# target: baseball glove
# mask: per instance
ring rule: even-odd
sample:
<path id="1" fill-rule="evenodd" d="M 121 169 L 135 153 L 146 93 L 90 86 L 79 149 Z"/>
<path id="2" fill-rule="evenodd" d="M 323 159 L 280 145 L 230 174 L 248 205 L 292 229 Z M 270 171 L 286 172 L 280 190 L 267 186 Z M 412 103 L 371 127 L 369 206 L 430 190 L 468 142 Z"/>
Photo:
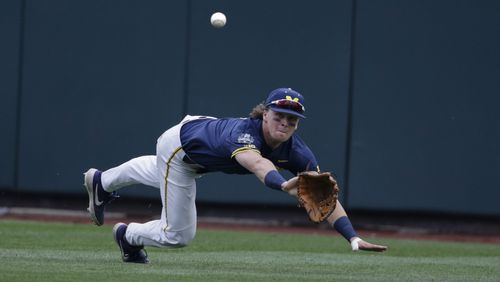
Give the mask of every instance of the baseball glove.
<path id="1" fill-rule="evenodd" d="M 308 214 L 311 221 L 319 223 L 326 219 L 335 209 L 338 197 L 339 189 L 336 181 L 329 172 L 318 173 L 310 171 L 299 173 L 298 182 L 297 194 L 300 206 L 304 207 Z"/>

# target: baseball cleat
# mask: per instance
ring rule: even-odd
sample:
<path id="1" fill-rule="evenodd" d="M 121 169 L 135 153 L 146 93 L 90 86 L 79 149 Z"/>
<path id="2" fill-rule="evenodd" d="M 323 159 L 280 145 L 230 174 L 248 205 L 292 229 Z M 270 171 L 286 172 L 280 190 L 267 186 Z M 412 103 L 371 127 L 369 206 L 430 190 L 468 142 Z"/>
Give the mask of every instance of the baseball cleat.
<path id="1" fill-rule="evenodd" d="M 115 241 L 120 248 L 122 260 L 129 263 L 141 263 L 145 264 L 149 263 L 148 255 L 142 246 L 132 246 L 126 241 L 125 234 L 128 226 L 122 222 L 116 224 L 113 228 L 113 236 Z"/>
<path id="2" fill-rule="evenodd" d="M 102 172 L 96 169 L 92 168 L 84 173 L 84 185 L 88 193 L 89 199 L 89 206 L 87 209 L 90 215 L 91 219 L 96 225 L 101 226 L 104 222 L 104 216 L 105 206 L 109 203 L 115 199 L 119 197 L 115 191 L 111 193 L 108 192 L 103 189 L 101 181 L 101 176 Z"/>

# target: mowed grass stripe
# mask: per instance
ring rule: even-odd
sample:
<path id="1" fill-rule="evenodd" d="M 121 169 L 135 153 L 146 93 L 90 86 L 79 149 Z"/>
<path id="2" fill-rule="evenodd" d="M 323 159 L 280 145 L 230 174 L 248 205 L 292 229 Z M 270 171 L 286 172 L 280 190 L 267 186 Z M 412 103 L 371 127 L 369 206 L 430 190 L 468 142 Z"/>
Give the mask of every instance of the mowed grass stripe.
<path id="1" fill-rule="evenodd" d="M 150 275 L 182 276 L 205 276 L 219 279 L 233 277 L 240 277 L 265 279 L 273 277 L 277 279 L 328 279 L 333 277 L 347 279 L 353 278 L 365 280 L 397 280 L 404 277 L 409 278 L 413 275 L 415 279 L 435 279 L 453 281 L 459 281 L 467 277 L 472 268 L 481 267 L 485 269 L 493 269 L 500 264 L 500 259 L 482 258 L 473 257 L 453 259 L 419 258 L 407 258 L 381 257 L 376 255 L 364 256 L 359 259 L 357 255 L 325 254 L 286 252 L 198 252 L 191 253 L 171 252 L 167 255 L 159 253 L 156 260 L 151 267 L 147 266 L 130 265 L 135 274 L 142 273 L 146 277 Z M 34 269 L 40 274 L 53 272 L 56 277 L 66 273 L 70 274 L 84 273 L 91 274 L 98 273 L 102 270 L 120 270 L 124 264 L 116 264 L 116 254 L 102 252 L 22 250 L 15 250 L 3 249 L 1 257 L 6 258 L 7 262 L 27 271 Z M 435 275 L 444 265 L 449 270 L 441 275 Z M 394 268 L 392 272 L 387 272 L 387 265 Z M 45 266 L 40 272 L 39 266 Z M 159 269 L 153 266 L 165 266 Z M 65 275 L 59 278 L 69 277 Z"/>
<path id="2" fill-rule="evenodd" d="M 390 246 L 390 250 L 382 254 L 362 252 L 352 253 L 344 239 L 336 236 L 209 230 L 200 230 L 192 245 L 181 249 L 167 249 L 147 248 L 152 262 L 148 265 L 125 264 L 120 261 L 119 252 L 112 239 L 110 226 L 98 227 L 88 225 L 60 224 L 14 221 L 0 221 L 0 265 L 1 281 L 87 281 L 95 279 L 110 281 L 497 281 L 500 276 L 500 250 L 499 245 L 454 243 L 376 238 L 381 242 Z"/>

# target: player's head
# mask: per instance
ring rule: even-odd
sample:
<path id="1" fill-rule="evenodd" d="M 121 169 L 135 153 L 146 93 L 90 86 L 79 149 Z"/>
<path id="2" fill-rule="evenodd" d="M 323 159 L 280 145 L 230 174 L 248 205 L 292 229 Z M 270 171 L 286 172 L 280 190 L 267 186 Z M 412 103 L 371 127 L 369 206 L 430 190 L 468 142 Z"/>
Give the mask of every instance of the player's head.
<path id="1" fill-rule="evenodd" d="M 268 96 L 264 104 L 267 109 L 271 109 L 272 111 L 286 114 L 294 116 L 301 118 L 305 118 L 304 114 L 305 110 L 304 103 L 304 97 L 298 92 L 289 88 L 279 88 L 272 91 Z"/>
<path id="2" fill-rule="evenodd" d="M 262 114 L 263 126 L 263 133 L 267 140 L 275 145 L 287 141 L 292 136 L 298 127 L 299 120 L 306 117 L 303 114 L 305 109 L 303 105 L 304 97 L 299 93 L 289 88 L 279 88 L 272 91 L 264 103 L 262 104 L 263 108 Z"/>

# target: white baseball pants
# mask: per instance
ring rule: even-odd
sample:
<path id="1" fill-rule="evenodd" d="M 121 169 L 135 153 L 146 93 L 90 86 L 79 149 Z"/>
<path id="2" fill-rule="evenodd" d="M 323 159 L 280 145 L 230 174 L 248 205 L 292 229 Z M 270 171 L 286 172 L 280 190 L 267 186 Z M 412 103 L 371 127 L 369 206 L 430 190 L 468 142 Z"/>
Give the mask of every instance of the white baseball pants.
<path id="1" fill-rule="evenodd" d="M 185 154 L 181 147 L 180 136 L 180 129 L 183 123 L 199 117 L 193 116 L 186 116 L 181 123 L 169 129 L 160 136 L 157 141 L 156 156 L 140 156 L 102 173 L 102 185 L 106 191 L 110 192 L 125 186 L 135 184 L 142 184 L 154 187 L 160 188 L 163 207 L 160 219 L 141 224 L 137 223 L 130 223 L 125 234 L 127 241 L 132 245 L 140 246 L 173 247 L 181 247 L 190 243 L 194 238 L 196 231 L 197 216 L 195 203 L 196 189 L 195 179 L 202 175 L 195 173 L 197 168 L 182 161 Z"/>

